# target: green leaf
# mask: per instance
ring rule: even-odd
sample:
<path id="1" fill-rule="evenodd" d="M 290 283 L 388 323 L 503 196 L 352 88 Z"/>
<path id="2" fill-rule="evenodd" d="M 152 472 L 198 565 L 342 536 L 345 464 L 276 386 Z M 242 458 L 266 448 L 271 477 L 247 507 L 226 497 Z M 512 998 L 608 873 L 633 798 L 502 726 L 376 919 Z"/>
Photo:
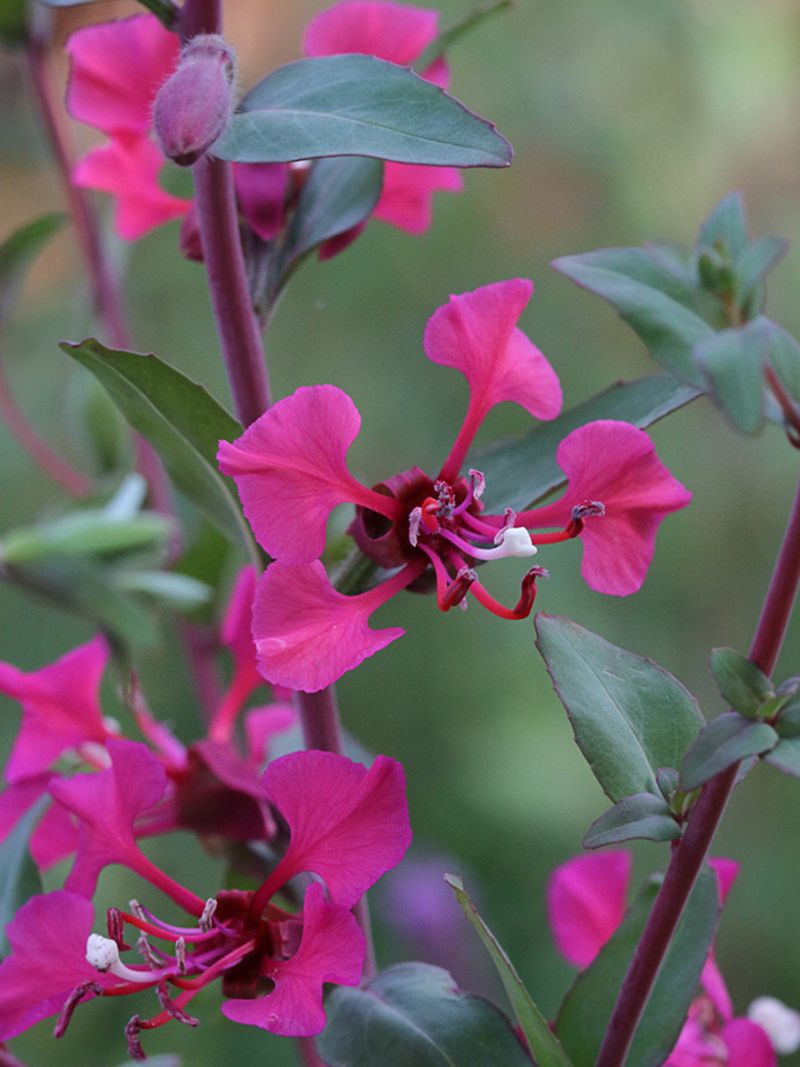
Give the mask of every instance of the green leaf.
<path id="1" fill-rule="evenodd" d="M 766 723 L 750 721 L 733 711 L 719 716 L 713 720 L 703 729 L 687 752 L 681 770 L 680 781 L 682 790 L 688 791 L 698 787 L 732 765 L 750 757 L 759 755 L 775 747 L 779 739 L 776 731 Z"/>
<path id="2" fill-rule="evenodd" d="M 721 331 L 701 341 L 694 349 L 694 360 L 709 385 L 710 395 L 736 428 L 746 434 L 756 434 L 764 424 L 763 329 L 758 319 L 746 327 Z"/>
<path id="3" fill-rule="evenodd" d="M 669 805 L 662 795 L 658 797 L 647 791 L 626 797 L 593 823 L 581 842 L 584 848 L 591 849 L 634 839 L 646 839 L 660 842 L 680 839 L 681 829 L 674 819 Z"/>
<path id="4" fill-rule="evenodd" d="M 324 242 L 349 230 L 366 220 L 377 203 L 382 191 L 383 165 L 380 160 L 361 157 L 334 157 L 318 159 L 313 165 L 303 188 L 284 242 L 276 251 L 274 262 L 270 265 L 265 297 L 267 307 L 271 306 L 293 272 L 305 256 Z"/>
<path id="5" fill-rule="evenodd" d="M 775 767 L 784 773 L 800 778 L 800 736 L 782 738 L 774 748 L 763 755 L 763 761 Z"/>
<path id="6" fill-rule="evenodd" d="M 763 295 L 757 291 L 763 289 L 762 282 L 766 276 L 786 254 L 790 242 L 782 237 L 766 236 L 749 244 L 736 259 L 736 275 L 737 301 L 740 308 L 744 310 L 749 318 L 760 312 L 763 301 Z"/>
<path id="7" fill-rule="evenodd" d="M 491 958 L 501 980 L 519 1026 L 523 1032 L 539 1067 L 571 1067 L 570 1061 L 551 1029 L 547 1021 L 534 1002 L 508 956 L 478 912 L 472 900 L 465 890 L 461 878 L 451 875 L 445 875 L 445 882 L 452 888 L 461 907 Z"/>
<path id="8" fill-rule="evenodd" d="M 692 359 L 692 350 L 697 343 L 713 335 L 714 329 L 699 313 L 691 308 L 692 298 L 684 285 L 678 281 L 643 248 L 615 248 L 559 258 L 551 265 L 582 287 L 598 295 L 610 303 L 639 336 L 656 360 L 680 379 L 698 387 L 702 386 L 702 378 Z"/>
<path id="9" fill-rule="evenodd" d="M 674 937 L 666 954 L 625 1063 L 626 1067 L 661 1067 L 673 1047 L 684 1022 L 715 932 L 719 911 L 717 880 L 712 870 L 704 869 L 695 884 Z M 658 888 L 651 882 L 639 896 L 620 927 L 589 967 L 580 974 L 562 1004 L 556 1024 L 556 1032 L 576 1067 L 593 1067 L 620 988 L 645 925 Z"/>
<path id="10" fill-rule="evenodd" d="M 217 403 L 206 390 L 154 355 L 107 349 L 96 340 L 90 339 L 78 344 L 62 343 L 61 348 L 99 380 L 130 425 L 150 441 L 160 456 L 175 485 L 232 541 L 243 544 L 252 553 L 252 541 L 233 491 L 218 472 L 215 459 L 219 439 L 232 440 L 242 433 L 241 425 Z"/>
<path id="11" fill-rule="evenodd" d="M 209 603 L 212 598 L 212 589 L 204 583 L 184 574 L 154 570 L 121 570 L 115 575 L 114 585 L 125 592 L 144 594 L 175 610 L 182 611 L 193 611 Z"/>
<path id="12" fill-rule="evenodd" d="M 557 693 L 568 714 L 577 743 L 604 791 L 615 803 L 629 796 L 645 792 L 662 797 L 655 775 L 659 768 L 678 766 L 704 721 L 695 699 L 680 682 L 654 662 L 613 645 L 568 619 L 541 613 L 536 617 L 537 647 L 543 657 Z"/>
<path id="13" fill-rule="evenodd" d="M 0 245 L 0 322 L 4 322 L 8 316 L 10 306 L 29 266 L 49 239 L 60 229 L 66 219 L 63 214 L 54 213 L 42 216 L 26 224 L 11 235 Z"/>
<path id="14" fill-rule="evenodd" d="M 47 797 L 42 797 L 20 817 L 15 826 L 0 844 L 0 957 L 6 957 L 10 948 L 5 929 L 20 907 L 31 897 L 43 891 L 40 875 L 30 855 L 28 848 L 29 839 L 47 804 Z"/>
<path id="15" fill-rule="evenodd" d="M 326 1001 L 328 1024 L 316 1042 L 321 1056 L 329 1067 L 442 1067 L 530 1067 L 532 1062 L 503 1013 L 483 998 L 459 991 L 449 974 L 440 968 L 420 963 L 402 963 L 383 971 L 361 988 L 334 987 Z"/>
<path id="16" fill-rule="evenodd" d="M 213 155 L 238 162 L 282 162 L 330 156 L 367 156 L 399 162 L 430 165 L 506 167 L 511 161 L 512 149 L 491 123 L 471 113 L 455 99 L 406 68 L 367 55 L 347 54 L 295 61 L 272 72 L 245 96 L 239 113 L 233 115 L 223 135 L 213 146 Z"/>
<path id="17" fill-rule="evenodd" d="M 702 225 L 698 235 L 697 248 L 713 248 L 727 255 L 731 260 L 735 260 L 745 249 L 749 241 L 747 226 L 742 195 L 737 191 L 723 198 L 714 208 L 708 219 Z"/>
<path id="18" fill-rule="evenodd" d="M 695 389 L 680 383 L 671 375 L 662 373 L 627 383 L 618 383 L 584 402 L 570 409 L 554 420 L 537 424 L 534 429 L 521 437 L 502 440 L 470 454 L 469 466 L 481 470 L 486 477 L 487 487 L 484 500 L 489 511 L 510 507 L 518 511 L 528 508 L 550 492 L 565 484 L 566 478 L 555 459 L 558 446 L 565 436 L 577 427 L 598 419 L 616 419 L 629 422 L 640 428 L 645 428 L 688 403 L 699 395 Z"/>
<path id="19" fill-rule="evenodd" d="M 163 545 L 172 531 L 172 521 L 156 513 L 143 513 L 127 519 L 110 517 L 100 510 L 87 510 L 77 511 L 36 527 L 12 530 L 0 542 L 0 559 L 11 564 L 32 563 L 54 555 L 82 555 L 86 556 L 123 553 Z"/>
<path id="20" fill-rule="evenodd" d="M 52 556 L 33 565 L 18 565 L 5 567 L 5 574 L 10 581 L 55 603 L 72 611 L 109 635 L 117 644 L 135 649 L 154 645 L 158 638 L 158 631 L 149 614 L 130 596 L 115 586 L 113 577 L 93 561 L 79 556 Z"/>
<path id="21" fill-rule="evenodd" d="M 774 695 L 772 681 L 757 667 L 741 654 L 730 648 L 717 648 L 712 651 L 710 661 L 711 670 L 721 694 L 728 704 L 736 711 L 745 716 L 750 717 L 757 715 L 762 705 Z"/>
<path id="22" fill-rule="evenodd" d="M 422 53 L 412 66 L 417 71 L 423 74 L 434 61 L 444 55 L 445 51 L 458 41 L 461 37 L 466 35 L 492 16 L 513 7 L 513 0 L 486 0 L 466 12 L 445 28 L 442 32 Z"/>

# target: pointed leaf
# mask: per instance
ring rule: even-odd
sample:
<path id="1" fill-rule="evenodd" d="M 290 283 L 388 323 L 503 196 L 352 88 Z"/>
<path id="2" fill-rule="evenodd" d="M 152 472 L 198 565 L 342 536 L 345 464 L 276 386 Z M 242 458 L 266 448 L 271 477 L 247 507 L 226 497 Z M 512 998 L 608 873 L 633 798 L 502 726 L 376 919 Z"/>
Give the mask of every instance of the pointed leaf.
<path id="1" fill-rule="evenodd" d="M 736 265 L 737 300 L 740 307 L 745 308 L 751 317 L 761 309 L 759 305 L 764 299 L 757 300 L 757 292 L 766 276 L 786 254 L 790 245 L 787 239 L 771 236 L 765 236 L 747 246 L 737 258 Z"/>
<path id="2" fill-rule="evenodd" d="M 558 258 L 552 266 L 581 286 L 608 301 L 634 330 L 648 348 L 655 359 L 680 379 L 696 386 L 701 386 L 701 375 L 692 360 L 692 350 L 698 342 L 713 335 L 715 329 L 696 311 L 691 309 L 689 293 L 663 268 L 659 268 L 643 248 L 617 248 Z"/>
<path id="3" fill-rule="evenodd" d="M 578 744 L 602 788 L 614 803 L 630 795 L 646 792 L 662 797 L 655 775 L 660 767 L 677 767 L 704 721 L 695 699 L 678 680 L 652 661 L 621 649 L 566 618 L 541 614 L 536 616 L 537 646 L 543 657 L 557 693 L 567 712 Z"/>
<path id="4" fill-rule="evenodd" d="M 790 775 L 800 778 L 800 735 L 788 738 L 782 738 L 774 748 L 763 756 L 763 761 Z"/>
<path id="5" fill-rule="evenodd" d="M 487 486 L 484 501 L 489 511 L 510 507 L 519 511 L 530 507 L 547 494 L 565 484 L 566 478 L 555 458 L 558 445 L 568 433 L 585 423 L 601 419 L 621 420 L 643 429 L 695 399 L 699 394 L 696 390 L 679 382 L 670 374 L 658 374 L 627 383 L 618 383 L 567 411 L 554 420 L 539 424 L 531 431 L 521 437 L 499 441 L 470 455 L 468 465 L 485 473 Z"/>
<path id="6" fill-rule="evenodd" d="M 229 538 L 248 547 L 253 545 L 233 489 L 226 484 L 216 467 L 216 453 L 219 439 L 232 440 L 241 434 L 241 426 L 200 386 L 154 355 L 108 349 L 95 340 L 90 339 L 78 344 L 63 343 L 60 348 L 96 376 L 131 426 L 148 439 L 158 452 L 175 485 Z"/>
<path id="7" fill-rule="evenodd" d="M 478 912 L 471 898 L 464 889 L 461 878 L 451 875 L 445 875 L 445 882 L 452 888 L 461 907 L 490 956 L 500 977 L 519 1026 L 523 1032 L 539 1067 L 570 1067 L 570 1061 L 551 1029 L 547 1021 L 535 1004 L 510 959 Z"/>
<path id="8" fill-rule="evenodd" d="M 0 958 L 8 955 L 9 945 L 4 930 L 20 907 L 31 897 L 43 891 L 38 870 L 28 851 L 29 839 L 47 804 L 47 798 L 40 798 L 18 821 L 16 825 L 0 845 Z"/>
<path id="9" fill-rule="evenodd" d="M 333 157 L 316 160 L 304 185 L 285 240 L 277 255 L 268 284 L 267 303 L 272 304 L 294 270 L 305 256 L 324 242 L 353 228 L 368 218 L 380 198 L 382 189 L 383 165 L 381 161 L 363 157 Z"/>
<path id="10" fill-rule="evenodd" d="M 61 227 L 65 221 L 64 214 L 54 213 L 39 217 L 21 227 L 4 240 L 0 247 L 0 323 L 5 322 L 17 288 L 21 283 L 27 269 L 46 243 Z"/>
<path id="11" fill-rule="evenodd" d="M 779 739 L 777 732 L 766 723 L 751 721 L 734 712 L 722 714 L 705 726 L 687 752 L 681 770 L 680 784 L 682 790 L 688 791 L 698 787 L 732 765 L 750 757 L 760 755 L 775 747 Z"/>
<path id="12" fill-rule="evenodd" d="M 711 669 L 718 687 L 723 697 L 731 707 L 742 715 L 750 717 L 756 715 L 763 704 L 774 695 L 771 681 L 758 667 L 741 654 L 730 648 L 717 648 L 712 651 L 710 661 Z"/>
<path id="13" fill-rule="evenodd" d="M 698 368 L 710 386 L 710 395 L 738 430 L 747 434 L 755 434 L 762 428 L 764 421 L 763 334 L 760 322 L 756 320 L 745 328 L 724 330 L 701 341 L 695 347 L 693 357 Z"/>
<path id="14" fill-rule="evenodd" d="M 469 33 L 490 17 L 502 11 L 511 9 L 513 5 L 513 0 L 485 0 L 463 14 L 445 28 L 438 36 L 422 53 L 413 65 L 414 69 L 422 73 L 436 60 L 443 56 L 446 51 L 463 36 Z"/>
<path id="15" fill-rule="evenodd" d="M 731 260 L 736 259 L 744 250 L 748 243 L 748 233 L 743 200 L 741 193 L 737 191 L 724 197 L 714 208 L 710 216 L 701 226 L 697 242 L 698 247 L 713 248 L 726 253 Z"/>
<path id="16" fill-rule="evenodd" d="M 625 1063 L 627 1067 L 661 1067 L 675 1043 L 685 1019 L 713 939 L 719 915 L 718 887 L 715 874 L 707 867 L 701 873 L 693 889 L 674 937 L 666 954 Z M 593 1067 L 621 985 L 658 890 L 652 881 L 644 889 L 615 934 L 604 946 L 590 967 L 580 974 L 562 1004 L 556 1024 L 556 1032 L 576 1067 Z"/>
<path id="17" fill-rule="evenodd" d="M 672 814 L 668 803 L 662 798 L 647 792 L 626 797 L 593 823 L 583 839 L 582 846 L 588 849 L 598 848 L 632 839 L 646 839 L 659 842 L 680 839 L 681 831 Z"/>
<path id="18" fill-rule="evenodd" d="M 238 162 L 284 162 L 328 156 L 368 156 L 404 163 L 466 167 L 478 166 L 503 167 L 511 163 L 511 147 L 489 122 L 471 113 L 462 104 L 408 69 L 368 55 L 345 54 L 295 61 L 272 72 L 244 97 L 239 114 L 234 114 L 221 138 L 213 145 L 213 155 Z"/>
<path id="19" fill-rule="evenodd" d="M 420 963 L 403 963 L 384 970 L 360 989 L 335 987 L 326 1001 L 329 1022 L 317 1041 L 320 1055 L 329 1067 L 447 1067 L 530 1067 L 532 1062 L 505 1016 L 489 1002 L 477 996 L 459 991 L 449 974 L 440 968 Z"/>

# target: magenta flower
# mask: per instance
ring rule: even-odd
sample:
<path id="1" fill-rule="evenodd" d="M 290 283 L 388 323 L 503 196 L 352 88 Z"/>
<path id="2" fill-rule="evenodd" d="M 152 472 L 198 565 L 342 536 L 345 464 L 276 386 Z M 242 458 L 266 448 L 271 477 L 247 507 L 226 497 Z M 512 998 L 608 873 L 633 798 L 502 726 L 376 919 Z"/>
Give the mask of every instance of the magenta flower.
<path id="1" fill-rule="evenodd" d="M 462 603 L 468 592 L 500 618 L 523 619 L 531 612 L 542 568 L 529 568 L 522 579 L 520 599 L 512 608 L 498 603 L 478 578 L 475 565 L 504 557 L 531 558 L 539 547 L 581 536 L 584 544 L 583 574 L 591 588 L 621 596 L 639 589 L 651 561 L 657 529 L 667 514 L 687 504 L 691 496 L 661 463 L 648 436 L 629 424 L 607 420 L 587 424 L 566 436 L 556 457 L 569 480 L 564 495 L 555 503 L 517 514 L 486 515 L 481 504 L 484 476 L 473 469 L 466 478 L 459 471 L 483 419 L 494 405 L 510 400 L 540 419 L 553 419 L 561 409 L 561 389 L 553 368 L 516 324 L 533 290 L 530 281 L 515 278 L 457 296 L 433 314 L 424 335 L 427 358 L 462 372 L 471 390 L 466 416 L 450 453 L 435 478 L 415 467 L 367 489 L 350 473 L 345 457 L 360 428 L 360 416 L 350 397 L 332 385 L 304 387 L 274 405 L 234 442 L 220 442 L 219 469 L 235 479 L 244 510 L 259 543 L 275 560 L 259 583 L 254 604 L 253 629 L 262 675 L 272 683 L 312 692 L 323 687 L 403 634 L 399 628 L 371 630 L 368 617 L 403 588 L 419 589 L 431 576 L 442 612 Z M 344 596 L 333 588 L 321 563 L 330 512 L 344 502 L 357 506 L 350 532 L 363 553 L 382 567 L 397 570 L 388 580 L 357 596 Z"/>
<path id="2" fill-rule="evenodd" d="M 66 752 L 84 750 L 104 744 L 110 733 L 102 714 L 99 699 L 99 688 L 109 654 L 108 646 L 103 638 L 97 637 L 37 671 L 26 674 L 10 664 L 0 662 L 0 691 L 20 703 L 23 711 L 22 722 L 4 773 L 9 782 L 18 783 L 47 771 L 56 760 Z"/>
<path id="3" fill-rule="evenodd" d="M 366 54 L 404 66 L 411 66 L 438 35 L 438 12 L 402 4 L 372 0 L 345 0 L 316 16 L 307 26 L 303 38 L 303 53 L 310 57 L 352 53 Z M 463 187 L 461 175 L 455 168 L 401 164 L 385 162 L 382 194 L 371 216 L 412 234 L 421 234 L 431 226 L 433 197 L 438 191 L 460 192 Z M 442 59 L 434 62 L 421 76 L 445 89 L 449 83 L 449 69 Z M 339 251 L 361 231 L 359 227 L 349 235 L 340 235 L 321 249 L 323 257 L 332 250 Z"/>
<path id="4" fill-rule="evenodd" d="M 577 856 L 555 869 L 550 878 L 547 891 L 548 917 L 557 948 L 569 962 L 582 968 L 588 967 L 624 918 L 632 856 L 626 851 L 610 851 Z M 747 1018 L 735 1018 L 727 989 L 711 952 L 701 975 L 701 992 L 693 1001 L 677 1043 L 666 1062 L 667 1067 L 776 1067 L 775 1049 L 766 1028 Z M 721 858 L 710 861 L 717 874 L 722 904 L 738 872 L 738 863 Z"/>
<path id="5" fill-rule="evenodd" d="M 82 842 L 75 868 L 96 868 L 100 859 L 124 862 L 176 901 L 198 924 L 183 927 L 162 921 L 139 903 L 129 913 L 112 908 L 108 915 L 109 938 L 91 933 L 91 903 L 68 891 L 30 901 L 9 929 L 14 952 L 0 967 L 0 1038 L 13 1036 L 42 1018 L 61 1010 L 64 1026 L 74 1006 L 87 994 L 120 996 L 155 988 L 162 1010 L 146 1021 L 135 1015 L 125 1030 L 135 1059 L 143 1056 L 138 1035 L 174 1019 L 196 1026 L 184 1009 L 195 994 L 220 977 L 227 1018 L 288 1036 L 312 1036 L 326 1024 L 322 998 L 323 983 L 359 984 L 365 953 L 365 940 L 350 910 L 364 892 L 401 859 L 411 841 L 403 772 L 400 764 L 379 755 L 369 770 L 335 754 L 312 751 L 294 753 L 271 763 L 264 776 L 264 789 L 285 819 L 290 835 L 286 854 L 257 891 L 223 890 L 206 903 L 148 862 L 142 866 L 130 834 L 131 816 L 158 793 L 154 756 L 148 764 L 137 745 L 120 741 L 111 747 L 115 764 L 90 787 L 80 782 L 67 799 L 81 822 Z M 168 952 L 147 943 L 147 964 L 122 962 L 125 926 L 167 945 Z M 272 900 L 280 890 L 286 902 L 297 898 L 289 880 L 303 871 L 321 878 L 306 888 L 299 911 L 292 913 Z"/>
<path id="6" fill-rule="evenodd" d="M 72 175 L 76 184 L 108 193 L 116 199 L 115 228 L 124 240 L 136 240 L 165 222 L 184 217 L 183 247 L 193 259 L 202 256 L 191 201 L 168 194 L 158 180 L 167 158 L 151 136 L 154 109 L 163 140 L 172 146 L 175 107 L 165 117 L 156 105 L 157 93 L 175 71 L 180 57 L 179 40 L 154 17 L 146 14 L 114 22 L 92 25 L 76 31 L 66 44 L 71 66 L 66 106 L 73 117 L 103 132 L 109 140 L 81 157 Z M 407 5 L 356 0 L 339 4 L 313 18 L 304 35 L 304 54 L 310 57 L 346 53 L 370 54 L 401 65 L 412 65 L 438 34 L 438 12 Z M 386 162 L 382 194 L 372 216 L 415 235 L 424 232 L 432 222 L 432 200 L 438 191 L 459 192 L 463 179 L 455 168 L 406 165 Z M 238 205 L 248 226 L 265 242 L 275 238 L 286 222 L 287 204 L 303 182 L 303 168 L 286 164 L 235 164 L 233 169 Z M 364 227 L 365 223 L 324 243 L 319 253 L 328 259 L 350 244 Z M 436 60 L 421 76 L 445 89 L 449 81 L 449 70 L 443 60 Z M 187 116 L 181 112 L 181 122 L 199 130 L 213 110 L 210 105 Z M 214 116 L 222 123 L 226 107 Z"/>

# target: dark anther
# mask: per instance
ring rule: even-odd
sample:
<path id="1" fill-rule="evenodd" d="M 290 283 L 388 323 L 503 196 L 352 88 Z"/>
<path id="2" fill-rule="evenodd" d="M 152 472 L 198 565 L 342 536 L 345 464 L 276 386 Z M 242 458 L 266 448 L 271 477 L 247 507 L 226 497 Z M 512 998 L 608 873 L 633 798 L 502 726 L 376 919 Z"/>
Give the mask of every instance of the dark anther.
<path id="1" fill-rule="evenodd" d="M 199 1025 L 198 1019 L 185 1013 L 172 999 L 169 994 L 166 979 L 164 979 L 158 983 L 156 990 L 158 998 L 163 1010 L 167 1012 L 175 1020 L 188 1026 L 195 1027 Z"/>
<path id="2" fill-rule="evenodd" d="M 442 611 L 447 611 L 461 603 L 472 585 L 477 578 L 477 572 L 471 568 L 461 568 L 443 595 L 439 606 Z"/>
<path id="3" fill-rule="evenodd" d="M 102 995 L 102 988 L 97 982 L 89 981 L 74 988 L 69 995 L 57 1020 L 54 1030 L 54 1037 L 59 1038 L 63 1036 L 66 1031 L 76 1007 L 87 994 L 98 996 Z"/>
<path id="4" fill-rule="evenodd" d="M 145 1061 L 147 1057 L 139 1037 L 142 1028 L 140 1016 L 136 1015 L 129 1020 L 124 1029 L 124 1031 L 131 1059 L 135 1061 Z"/>
<path id="5" fill-rule="evenodd" d="M 108 937 L 116 943 L 121 951 L 128 951 L 131 947 L 124 941 L 124 933 L 125 923 L 118 908 L 112 907 L 107 910 L 106 914 Z"/>

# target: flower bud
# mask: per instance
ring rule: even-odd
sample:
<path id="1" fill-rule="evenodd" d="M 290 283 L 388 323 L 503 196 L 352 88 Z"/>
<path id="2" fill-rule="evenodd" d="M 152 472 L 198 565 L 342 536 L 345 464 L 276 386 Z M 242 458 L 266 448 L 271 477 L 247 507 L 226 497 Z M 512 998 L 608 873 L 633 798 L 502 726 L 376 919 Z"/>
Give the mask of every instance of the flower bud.
<path id="1" fill-rule="evenodd" d="M 220 35 L 198 35 L 189 41 L 182 52 L 178 66 L 159 91 L 154 102 L 153 125 L 164 156 L 183 166 L 190 166 L 205 154 L 225 129 L 234 106 L 236 70 L 234 53 Z"/>

